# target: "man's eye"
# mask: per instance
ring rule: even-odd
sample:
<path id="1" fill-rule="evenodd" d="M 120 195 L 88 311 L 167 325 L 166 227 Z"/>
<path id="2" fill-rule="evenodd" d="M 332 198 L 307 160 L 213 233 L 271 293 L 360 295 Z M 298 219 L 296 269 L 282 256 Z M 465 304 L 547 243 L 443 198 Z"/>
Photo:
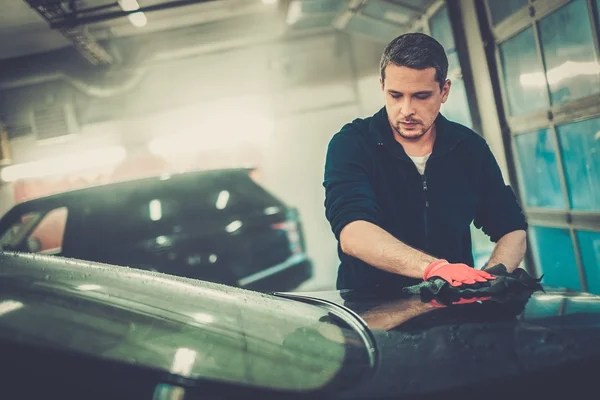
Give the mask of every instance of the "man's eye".
<path id="1" fill-rule="evenodd" d="M 430 96 L 429 94 L 426 94 L 422 95 L 417 95 L 416 98 L 420 100 L 425 100 L 429 98 Z"/>
<path id="2" fill-rule="evenodd" d="M 397 94 L 390 94 L 391 97 L 395 99 L 397 99 L 401 97 L 401 95 Z"/>

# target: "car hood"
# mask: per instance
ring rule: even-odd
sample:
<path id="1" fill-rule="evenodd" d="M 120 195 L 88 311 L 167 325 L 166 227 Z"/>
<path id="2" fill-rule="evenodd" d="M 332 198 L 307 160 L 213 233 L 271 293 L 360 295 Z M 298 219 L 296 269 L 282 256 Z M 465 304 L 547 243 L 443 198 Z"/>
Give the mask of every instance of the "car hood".
<path id="1" fill-rule="evenodd" d="M 320 299 L 349 309 L 360 316 L 372 331 L 378 350 L 378 366 L 373 378 L 346 395 L 350 398 L 373 398 L 389 396 L 393 392 L 397 397 L 421 395 L 443 396 L 469 388 L 491 394 L 519 385 L 538 390 L 532 394 L 538 395 L 544 390 L 551 394 L 557 381 L 561 387 L 579 384 L 600 359 L 600 296 L 548 287 L 545 292 L 527 293 L 521 299 L 504 302 L 492 301 L 446 307 L 435 307 L 415 297 L 382 292 L 372 293 L 347 290 L 330 292 L 298 293 L 293 295 Z"/>
<path id="2" fill-rule="evenodd" d="M 340 380 L 354 382 L 359 379 L 362 371 L 371 367 L 366 339 L 339 317 L 331 318 L 330 310 L 267 294 L 201 281 L 152 272 L 58 257 L 0 252 L 0 342 L 7 348 L 14 346 L 37 346 L 42 350 L 55 350 L 65 354 L 85 355 L 99 364 L 115 362 L 194 380 L 205 380 L 277 390 L 308 392 L 322 389 Z M 344 358 L 353 353 L 364 362 L 365 368 L 348 370 Z M 35 358 L 20 357 L 25 364 L 38 365 Z M 108 370 L 98 379 L 108 379 Z M 330 338 L 323 336 L 320 332 L 327 332 Z"/>
<path id="3" fill-rule="evenodd" d="M 548 387 L 554 382 L 580 389 L 585 387 L 578 379 L 592 373 L 600 359 L 600 297 L 550 288 L 515 302 L 487 302 L 440 308 L 421 302 L 419 297 L 380 292 L 376 293 L 341 291 L 271 295 L 199 281 L 115 266 L 44 256 L 0 253 L 0 340 L 6 344 L 25 343 L 158 370 L 196 380 L 203 379 L 252 385 L 263 388 L 301 392 L 321 391 L 326 385 L 338 397 L 357 398 L 408 397 L 475 388 L 479 391 L 497 391 L 521 378 L 534 388 L 536 379 Z M 24 359 L 28 369 L 36 366 L 35 359 Z M 110 375 L 108 369 L 96 379 Z"/>

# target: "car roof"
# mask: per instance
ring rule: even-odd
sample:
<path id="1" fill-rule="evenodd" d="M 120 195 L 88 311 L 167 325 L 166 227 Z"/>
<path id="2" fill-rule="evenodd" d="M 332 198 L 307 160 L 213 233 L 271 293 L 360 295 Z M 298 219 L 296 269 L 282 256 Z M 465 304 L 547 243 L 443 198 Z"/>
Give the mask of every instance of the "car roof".
<path id="1" fill-rule="evenodd" d="M 143 190 L 151 190 L 161 187 L 169 187 L 185 185 L 199 179 L 232 176 L 247 176 L 254 168 L 249 167 L 247 168 L 234 168 L 191 171 L 132 179 L 82 188 L 40 197 L 18 203 L 9 210 L 9 213 L 43 209 L 54 207 L 58 205 L 68 205 L 74 201 L 80 201 L 85 198 L 93 198 L 109 194 L 117 196 L 123 194 L 134 191 Z"/>

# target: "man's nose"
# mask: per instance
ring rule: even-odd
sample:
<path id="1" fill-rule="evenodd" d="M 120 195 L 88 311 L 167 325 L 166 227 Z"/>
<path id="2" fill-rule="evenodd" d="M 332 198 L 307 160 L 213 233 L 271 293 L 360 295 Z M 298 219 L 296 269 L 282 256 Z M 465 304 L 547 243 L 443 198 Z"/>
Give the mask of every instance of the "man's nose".
<path id="1" fill-rule="evenodd" d="M 407 117 L 411 116 L 415 114 L 415 110 L 412 103 L 410 99 L 406 98 L 407 99 L 404 99 L 402 104 L 401 107 L 401 115 L 405 117 Z"/>

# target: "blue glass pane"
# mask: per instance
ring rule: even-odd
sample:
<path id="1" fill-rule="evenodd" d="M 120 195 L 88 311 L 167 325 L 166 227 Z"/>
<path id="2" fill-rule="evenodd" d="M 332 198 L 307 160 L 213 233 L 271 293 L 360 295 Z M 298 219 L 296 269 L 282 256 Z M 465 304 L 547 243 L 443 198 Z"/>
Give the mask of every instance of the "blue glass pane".
<path id="1" fill-rule="evenodd" d="M 570 234 L 568 230 L 562 229 L 533 226 L 530 230 L 530 236 L 533 248 L 532 250 L 535 261 L 540 273 L 545 274 L 542 283 L 553 286 L 564 287 L 575 290 L 581 290 L 581 284 L 579 276 Z"/>
<path id="2" fill-rule="evenodd" d="M 583 231 L 576 232 L 585 273 L 588 287 L 588 291 L 596 294 L 600 294 L 600 232 Z"/>
<path id="3" fill-rule="evenodd" d="M 541 61 L 539 57 L 532 28 L 531 27 L 499 45 L 506 96 L 510 115 L 521 115 L 547 107 L 548 103 L 545 77 Z"/>
<path id="4" fill-rule="evenodd" d="M 561 104 L 600 92 L 600 66 L 596 60 L 592 29 L 588 12 L 586 0 L 575 0 L 540 21 L 540 32 L 544 58 L 546 65 L 546 75 L 550 88 L 552 104 Z M 540 81 L 539 89 L 543 91 L 545 83 Z"/>
<path id="5" fill-rule="evenodd" d="M 542 207 L 554 209 L 564 209 L 566 206 L 562 192 L 559 177 L 555 150 L 556 146 L 550 131 L 547 129 L 535 132 L 517 135 L 515 138 L 515 145 L 518 156 L 519 165 L 518 172 L 522 190 L 524 194 L 525 204 L 532 207 Z"/>
<path id="6" fill-rule="evenodd" d="M 561 148 L 571 206 L 574 210 L 600 210 L 600 118 L 573 123 L 557 127 Z"/>
<path id="7" fill-rule="evenodd" d="M 490 12 L 493 25 L 496 25 L 504 20 L 527 5 L 527 0 L 487 0 L 488 6 Z"/>
<path id="8" fill-rule="evenodd" d="M 472 122 L 466 90 L 462 79 L 460 66 L 457 53 L 453 51 L 448 55 L 449 65 L 449 69 L 448 78 L 452 81 L 450 93 L 447 102 L 443 104 L 441 110 L 445 117 L 468 127 L 472 128 Z"/>
<path id="9" fill-rule="evenodd" d="M 440 42 L 447 52 L 455 48 L 455 45 L 450 21 L 447 6 L 444 6 L 431 17 L 429 24 L 430 24 L 431 36 Z"/>

